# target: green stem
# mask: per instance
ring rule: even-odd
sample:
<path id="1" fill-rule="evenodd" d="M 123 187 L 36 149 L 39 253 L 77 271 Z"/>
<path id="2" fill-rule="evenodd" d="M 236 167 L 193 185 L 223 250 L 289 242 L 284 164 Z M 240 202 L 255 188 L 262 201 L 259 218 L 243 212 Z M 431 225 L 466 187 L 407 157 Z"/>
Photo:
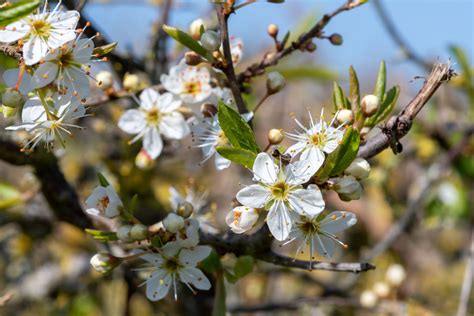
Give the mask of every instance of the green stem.
<path id="1" fill-rule="evenodd" d="M 41 101 L 42 104 L 45 110 L 45 112 L 47 116 L 48 120 L 54 121 L 59 119 L 58 117 L 53 114 L 49 111 L 47 102 L 46 102 L 44 94 L 42 90 L 37 90 L 38 92 L 38 96 Z"/>

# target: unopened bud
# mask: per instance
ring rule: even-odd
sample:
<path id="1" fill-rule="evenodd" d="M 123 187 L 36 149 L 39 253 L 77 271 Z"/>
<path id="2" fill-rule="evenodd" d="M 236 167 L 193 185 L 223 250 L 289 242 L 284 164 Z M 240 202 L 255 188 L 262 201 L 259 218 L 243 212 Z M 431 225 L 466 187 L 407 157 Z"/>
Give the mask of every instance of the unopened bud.
<path id="1" fill-rule="evenodd" d="M 112 73 L 108 71 L 101 71 L 97 74 L 96 78 L 98 82 L 99 87 L 103 90 L 107 90 L 111 88 L 112 88 L 114 81 Z"/>
<path id="2" fill-rule="evenodd" d="M 185 63 L 190 66 L 195 66 L 200 64 L 203 60 L 198 54 L 192 51 L 190 51 L 185 53 Z"/>
<path id="3" fill-rule="evenodd" d="M 404 280 L 406 276 L 406 274 L 405 270 L 402 265 L 398 264 L 394 264 L 388 267 L 386 274 L 386 278 L 387 282 L 393 286 L 400 286 L 401 284 Z"/>
<path id="4" fill-rule="evenodd" d="M 184 218 L 174 213 L 169 213 L 165 219 L 163 221 L 163 225 L 167 231 L 171 233 L 175 233 L 184 228 Z"/>
<path id="5" fill-rule="evenodd" d="M 201 27 L 203 27 L 205 28 L 204 22 L 201 18 L 194 20 L 190 25 L 189 29 L 191 36 L 195 39 L 199 39 L 201 35 Z"/>
<path id="6" fill-rule="evenodd" d="M 113 256 L 106 252 L 99 252 L 90 259 L 90 263 L 93 268 L 98 272 L 104 274 L 108 273 L 114 270 L 122 261 L 122 259 L 117 257 Z"/>
<path id="7" fill-rule="evenodd" d="M 130 225 L 123 225 L 125 226 L 121 226 L 116 233 L 118 239 L 122 241 L 122 242 L 129 243 L 133 242 L 134 240 L 131 236 L 131 232 L 132 226 Z"/>
<path id="8" fill-rule="evenodd" d="M 148 228 L 142 224 L 136 224 L 132 226 L 130 233 L 131 238 L 132 238 L 136 241 L 141 241 L 147 238 L 148 236 Z"/>
<path id="9" fill-rule="evenodd" d="M 4 118 L 9 118 L 14 116 L 17 112 L 18 108 L 9 107 L 4 105 L 2 105 L 1 111 L 2 111 Z"/>
<path id="10" fill-rule="evenodd" d="M 135 164 L 139 169 L 144 170 L 148 170 L 152 168 L 155 164 L 155 160 L 152 159 L 150 155 L 145 151 L 147 150 L 142 149 L 137 155 L 135 159 Z"/>
<path id="11" fill-rule="evenodd" d="M 337 46 L 342 45 L 343 41 L 343 39 L 341 35 L 337 33 L 333 33 L 329 38 L 329 39 L 332 44 Z"/>
<path id="12" fill-rule="evenodd" d="M 177 205 L 176 214 L 184 218 L 186 218 L 190 217 L 194 210 L 194 208 L 192 204 L 186 201 L 182 201 Z"/>
<path id="13" fill-rule="evenodd" d="M 123 80 L 123 85 L 124 89 L 128 91 L 135 92 L 140 90 L 141 84 L 139 76 L 135 74 L 132 74 L 126 73 Z"/>
<path id="14" fill-rule="evenodd" d="M 6 89 L 5 89 L 2 95 L 2 101 L 3 105 L 8 106 L 6 107 L 14 108 L 18 107 L 22 105 L 22 95 L 16 90 L 12 88 L 8 88 Z"/>
<path id="15" fill-rule="evenodd" d="M 345 171 L 345 174 L 352 176 L 359 180 L 367 178 L 369 174 L 371 169 L 370 165 L 365 159 L 361 158 L 356 158 L 349 166 Z"/>
<path id="16" fill-rule="evenodd" d="M 280 129 L 271 129 L 268 134 L 268 140 L 271 145 L 276 145 L 281 143 L 282 142 L 284 138 L 284 134 L 282 130 Z"/>
<path id="17" fill-rule="evenodd" d="M 377 297 L 374 292 L 373 292 L 369 290 L 364 290 L 366 291 L 363 291 L 360 297 L 360 303 L 363 307 L 368 308 L 373 308 L 377 303 Z"/>
<path id="18" fill-rule="evenodd" d="M 373 95 L 367 95 L 362 99 L 361 104 L 361 106 L 362 112 L 365 117 L 369 117 L 373 115 L 378 111 L 379 105 L 379 99 L 377 96 Z"/>
<path id="19" fill-rule="evenodd" d="M 266 85 L 267 87 L 267 91 L 269 95 L 274 94 L 280 91 L 284 88 L 285 84 L 285 79 L 280 73 L 276 71 L 268 72 Z"/>
<path id="20" fill-rule="evenodd" d="M 204 48 L 210 52 L 213 52 L 218 50 L 220 46 L 220 38 L 218 34 L 214 31 L 209 30 L 202 34 L 201 39 L 201 43 Z"/>
<path id="21" fill-rule="evenodd" d="M 276 38 L 278 34 L 278 32 L 279 30 L 277 25 L 275 24 L 269 24 L 267 28 L 267 31 L 270 36 L 274 38 Z"/>
<path id="22" fill-rule="evenodd" d="M 342 109 L 344 110 L 340 110 L 337 114 L 336 119 L 339 124 L 346 124 L 350 125 L 353 123 L 354 119 L 354 115 L 352 111 L 348 109 Z"/>
<path id="23" fill-rule="evenodd" d="M 390 288 L 387 283 L 383 282 L 376 282 L 373 287 L 373 291 L 378 297 L 383 298 L 387 298 L 390 293 Z"/>
<path id="24" fill-rule="evenodd" d="M 210 103 L 204 103 L 201 107 L 201 113 L 202 113 L 204 117 L 212 117 L 217 114 L 217 110 L 216 106 Z"/>
<path id="25" fill-rule="evenodd" d="M 305 47 L 306 51 L 311 52 L 312 52 L 316 51 L 317 47 L 318 46 L 314 43 L 310 41 L 305 45 Z"/>
<path id="26" fill-rule="evenodd" d="M 345 176 L 347 177 L 340 178 L 335 180 L 334 189 L 338 194 L 341 200 L 344 201 L 358 200 L 360 197 L 362 192 L 362 188 L 358 181 L 352 176 Z"/>

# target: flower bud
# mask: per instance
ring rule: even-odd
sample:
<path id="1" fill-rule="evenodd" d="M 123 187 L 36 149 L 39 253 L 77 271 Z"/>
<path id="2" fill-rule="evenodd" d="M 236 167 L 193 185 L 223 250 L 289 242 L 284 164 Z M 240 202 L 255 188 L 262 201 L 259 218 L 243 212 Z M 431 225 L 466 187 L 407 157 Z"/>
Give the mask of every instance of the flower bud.
<path id="1" fill-rule="evenodd" d="M 350 175 L 354 177 L 359 180 L 367 178 L 369 174 L 371 169 L 370 165 L 365 159 L 361 158 L 356 158 L 349 166 L 345 171 L 345 175 Z"/>
<path id="2" fill-rule="evenodd" d="M 270 36 L 274 38 L 276 38 L 278 34 L 278 32 L 279 30 L 277 25 L 275 24 L 269 24 L 267 28 L 267 31 Z"/>
<path id="3" fill-rule="evenodd" d="M 311 41 L 309 41 L 305 46 L 305 50 L 309 52 L 313 52 L 316 51 L 317 47 L 317 45 Z"/>
<path id="4" fill-rule="evenodd" d="M 373 115 L 378 111 L 379 105 L 379 100 L 377 96 L 373 95 L 367 95 L 362 99 L 361 104 L 362 112 L 365 117 L 369 117 Z"/>
<path id="5" fill-rule="evenodd" d="M 402 265 L 398 264 L 391 264 L 387 270 L 386 275 L 386 279 L 389 284 L 393 286 L 400 286 L 401 284 L 404 280 L 406 276 L 406 274 L 405 270 Z"/>
<path id="6" fill-rule="evenodd" d="M 285 79 L 280 73 L 276 71 L 268 72 L 266 85 L 267 87 L 267 93 L 271 95 L 276 93 L 282 90 L 285 85 Z"/>
<path id="7" fill-rule="evenodd" d="M 271 145 L 276 145 L 281 143 L 282 142 L 284 138 L 284 134 L 282 130 L 280 129 L 271 129 L 268 134 L 268 140 Z"/>
<path id="8" fill-rule="evenodd" d="M 17 113 L 18 108 L 9 107 L 4 105 L 3 104 L 1 110 L 5 119 L 12 117 Z"/>
<path id="9" fill-rule="evenodd" d="M 334 189 L 338 194 L 341 200 L 345 201 L 358 200 L 360 197 L 362 192 L 362 188 L 358 181 L 352 176 L 345 176 L 347 177 L 340 178 L 335 180 Z"/>
<path id="10" fill-rule="evenodd" d="M 259 217 L 258 213 L 256 209 L 243 206 L 240 206 L 235 208 L 227 214 L 226 218 L 226 222 L 233 232 L 239 234 L 243 233 L 251 229 L 256 223 Z"/>
<path id="11" fill-rule="evenodd" d="M 185 63 L 190 66 L 195 66 L 200 64 L 203 60 L 198 54 L 192 51 L 189 51 L 185 53 Z"/>
<path id="12" fill-rule="evenodd" d="M 22 96 L 19 91 L 16 90 L 12 88 L 9 88 L 5 89 L 2 95 L 2 101 L 3 105 L 4 105 L 11 108 L 15 108 L 21 106 L 22 102 Z"/>
<path id="13" fill-rule="evenodd" d="M 344 110 L 340 110 L 337 114 L 336 119 L 339 124 L 352 124 L 354 120 L 354 115 L 352 111 L 348 109 L 342 109 Z"/>
<path id="14" fill-rule="evenodd" d="M 201 26 L 205 28 L 204 22 L 202 19 L 198 18 L 191 23 L 189 28 L 190 34 L 194 39 L 199 39 L 201 35 L 200 33 L 201 27 Z"/>
<path id="15" fill-rule="evenodd" d="M 204 117 L 212 117 L 217 114 L 217 110 L 216 106 L 210 103 L 204 103 L 201 107 L 201 113 L 202 113 Z"/>
<path id="16" fill-rule="evenodd" d="M 139 76 L 135 74 L 132 74 L 126 73 L 123 80 L 123 86 L 125 90 L 133 92 L 139 91 L 141 85 Z"/>
<path id="17" fill-rule="evenodd" d="M 131 236 L 131 232 L 132 226 L 130 225 L 124 225 L 119 228 L 116 233 L 117 234 L 117 238 L 123 242 L 128 243 L 130 243 L 134 241 L 134 240 Z"/>
<path id="18" fill-rule="evenodd" d="M 373 292 L 369 290 L 364 290 L 366 291 L 363 291 L 360 297 L 360 303 L 363 307 L 367 308 L 371 308 L 375 306 L 377 303 L 377 297 L 374 292 Z"/>
<path id="19" fill-rule="evenodd" d="M 170 233 L 175 233 L 184 228 L 184 218 L 174 213 L 169 213 L 165 219 L 163 221 L 163 225 L 167 231 L 172 232 Z"/>
<path id="20" fill-rule="evenodd" d="M 329 38 L 329 39 L 332 44 L 337 46 L 342 45 L 343 41 L 343 39 L 341 35 L 337 33 L 333 33 Z"/>
<path id="21" fill-rule="evenodd" d="M 137 155 L 135 159 L 135 164 L 139 169 L 144 170 L 148 170 L 152 168 L 155 164 L 155 160 L 152 159 L 150 155 L 145 151 L 147 150 L 142 149 Z"/>
<path id="22" fill-rule="evenodd" d="M 218 50 L 221 44 L 219 35 L 214 31 L 209 30 L 202 34 L 201 39 L 201 43 L 204 48 L 210 52 L 213 52 Z"/>
<path id="23" fill-rule="evenodd" d="M 97 74 L 96 78 L 98 82 L 99 87 L 103 90 L 107 90 L 111 88 L 112 88 L 114 81 L 112 73 L 108 71 L 101 71 Z"/>
<path id="24" fill-rule="evenodd" d="M 99 252 L 90 259 L 90 263 L 93 268 L 98 272 L 104 274 L 108 273 L 115 269 L 117 266 L 121 264 L 122 260 L 123 259 L 113 256 L 106 252 Z"/>
<path id="25" fill-rule="evenodd" d="M 178 203 L 176 211 L 177 212 L 175 213 L 184 218 L 186 218 L 190 217 L 193 212 L 194 208 L 192 204 L 186 201 L 181 201 L 183 202 Z"/>
<path id="26" fill-rule="evenodd" d="M 141 241 L 147 238 L 148 236 L 148 228 L 142 224 L 134 224 L 131 229 L 130 234 L 131 237 L 136 241 Z"/>
<path id="27" fill-rule="evenodd" d="M 373 287 L 373 291 L 378 297 L 382 298 L 386 298 L 390 293 L 390 288 L 387 283 L 383 282 L 376 282 Z"/>

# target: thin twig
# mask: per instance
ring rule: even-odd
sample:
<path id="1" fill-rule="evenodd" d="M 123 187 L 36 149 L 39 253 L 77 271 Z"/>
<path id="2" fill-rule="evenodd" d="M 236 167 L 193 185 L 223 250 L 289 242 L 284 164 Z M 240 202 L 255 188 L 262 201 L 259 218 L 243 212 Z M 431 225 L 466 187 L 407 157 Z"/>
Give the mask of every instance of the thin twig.
<path id="1" fill-rule="evenodd" d="M 456 316 L 466 316 L 468 312 L 469 302 L 471 295 L 472 286 L 474 282 L 474 228 L 471 232 L 471 240 L 467 257 L 466 267 L 462 286 L 460 295 L 460 299 Z"/>

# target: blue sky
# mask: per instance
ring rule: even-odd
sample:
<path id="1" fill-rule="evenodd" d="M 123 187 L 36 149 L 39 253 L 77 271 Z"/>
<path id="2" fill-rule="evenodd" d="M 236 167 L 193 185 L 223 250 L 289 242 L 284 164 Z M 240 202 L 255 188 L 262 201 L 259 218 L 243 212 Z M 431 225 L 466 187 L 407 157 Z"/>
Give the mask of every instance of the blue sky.
<path id="1" fill-rule="evenodd" d="M 442 62 L 449 58 L 448 45 L 453 44 L 463 46 L 472 64 L 474 51 L 474 0 L 385 0 L 384 3 L 402 35 L 421 56 L 429 58 L 439 58 Z M 381 59 L 385 59 L 390 70 L 396 73 L 402 73 L 407 77 L 423 74 L 422 70 L 409 62 L 400 60 L 400 54 L 396 46 L 383 28 L 373 6 L 370 2 L 350 12 L 343 13 L 332 20 L 326 28 L 327 34 L 338 32 L 344 36 L 344 46 L 335 47 L 326 42 L 318 41 L 318 51 L 314 56 L 314 63 L 328 64 L 337 72 L 345 72 L 352 63 L 361 72 L 374 73 Z M 231 34 L 243 38 L 246 45 L 245 52 L 248 56 L 272 44 L 266 33 L 266 28 L 269 23 L 277 23 L 282 33 L 287 30 L 291 30 L 308 17 L 316 21 L 322 13 L 331 11 L 341 4 L 344 0 L 288 0 L 283 4 L 271 4 L 261 1 L 246 7 L 231 18 L 230 26 Z M 122 49 L 126 48 L 140 55 L 144 52 L 151 23 L 156 20 L 159 10 L 143 1 L 119 1 L 119 4 L 100 4 L 92 3 L 86 6 L 86 12 L 94 23 L 109 37 L 118 41 Z M 178 8 L 173 11 L 170 24 L 186 29 L 190 22 L 208 12 L 209 4 L 206 0 L 181 1 Z"/>

